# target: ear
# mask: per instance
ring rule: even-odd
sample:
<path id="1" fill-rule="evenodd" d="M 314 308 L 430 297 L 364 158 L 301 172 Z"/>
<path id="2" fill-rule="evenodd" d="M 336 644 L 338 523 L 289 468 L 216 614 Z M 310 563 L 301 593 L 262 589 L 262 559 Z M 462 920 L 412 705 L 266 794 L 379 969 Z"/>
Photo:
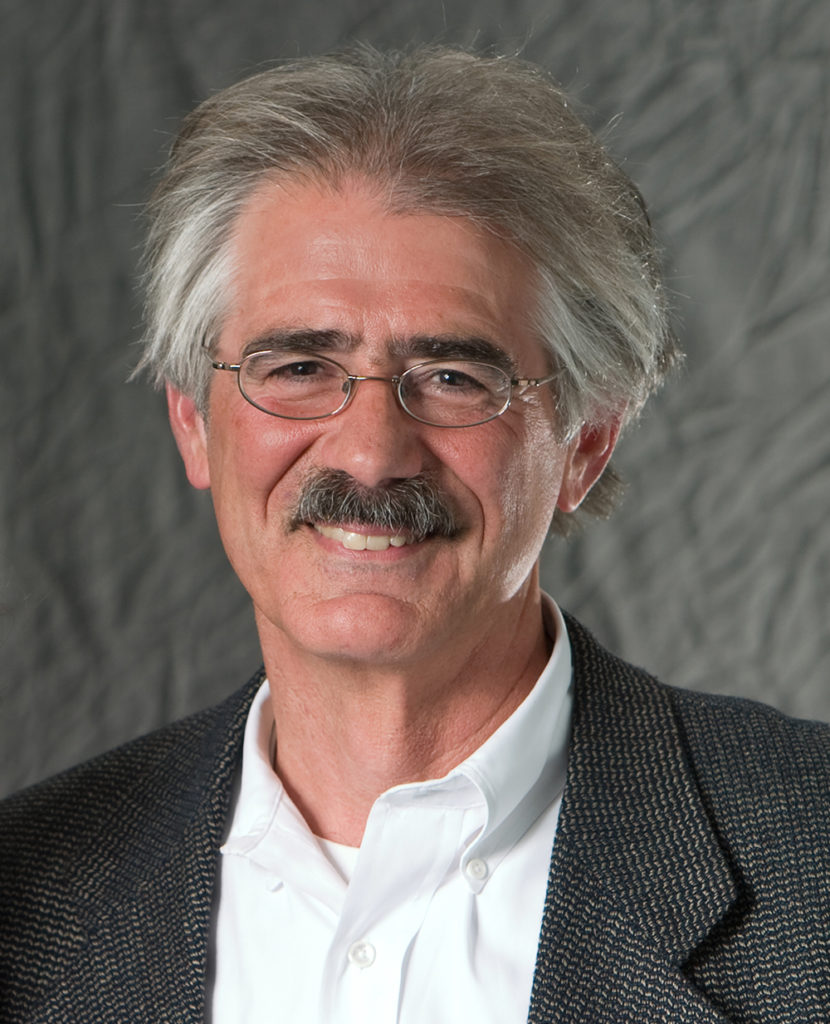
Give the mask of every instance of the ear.
<path id="1" fill-rule="evenodd" d="M 565 466 L 557 506 L 562 511 L 568 513 L 575 512 L 605 468 L 613 452 L 620 430 L 620 416 L 615 416 L 603 423 L 584 425 L 577 436 L 571 443 L 567 452 Z"/>
<path id="2" fill-rule="evenodd" d="M 206 489 L 210 487 L 210 476 L 207 449 L 207 432 L 204 418 L 197 408 L 193 400 L 176 389 L 169 382 L 166 386 L 166 392 L 170 425 L 185 467 L 189 482 L 197 489 Z"/>

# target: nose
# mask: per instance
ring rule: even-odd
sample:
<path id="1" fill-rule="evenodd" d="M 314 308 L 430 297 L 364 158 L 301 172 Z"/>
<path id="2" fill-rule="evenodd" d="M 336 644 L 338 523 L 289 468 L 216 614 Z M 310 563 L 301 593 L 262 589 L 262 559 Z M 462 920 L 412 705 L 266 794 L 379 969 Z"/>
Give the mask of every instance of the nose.
<path id="1" fill-rule="evenodd" d="M 426 469 L 427 452 L 422 437 L 422 425 L 405 413 L 398 402 L 395 385 L 388 377 L 362 376 L 351 380 L 352 396 L 346 408 L 323 424 L 323 433 L 318 442 L 318 452 L 327 468 L 342 470 L 367 487 L 378 487 L 395 480 L 415 476 Z"/>

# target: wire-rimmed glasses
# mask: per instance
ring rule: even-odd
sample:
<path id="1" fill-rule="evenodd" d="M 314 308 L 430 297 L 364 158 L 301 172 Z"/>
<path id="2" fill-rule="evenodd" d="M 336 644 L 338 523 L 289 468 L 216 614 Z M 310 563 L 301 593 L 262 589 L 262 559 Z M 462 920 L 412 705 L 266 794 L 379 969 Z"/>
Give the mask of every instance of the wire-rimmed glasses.
<path id="1" fill-rule="evenodd" d="M 248 354 L 237 364 L 214 360 L 206 350 L 214 369 L 236 373 L 240 392 L 249 403 L 269 415 L 292 420 L 314 420 L 335 416 L 347 407 L 362 381 L 379 381 L 391 384 L 401 408 L 416 421 L 438 427 L 467 427 L 482 424 L 500 416 L 509 408 L 515 389 L 541 386 L 553 380 L 553 375 L 541 378 L 513 378 L 501 368 L 484 362 L 465 359 L 432 359 L 412 366 L 397 376 L 353 375 L 336 361 L 316 353 L 269 349 Z"/>

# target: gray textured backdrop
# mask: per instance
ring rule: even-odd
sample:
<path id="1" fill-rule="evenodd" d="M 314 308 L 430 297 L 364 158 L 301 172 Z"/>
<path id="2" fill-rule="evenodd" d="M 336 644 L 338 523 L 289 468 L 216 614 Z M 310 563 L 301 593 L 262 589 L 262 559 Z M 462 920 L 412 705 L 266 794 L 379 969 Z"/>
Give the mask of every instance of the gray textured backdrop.
<path id="1" fill-rule="evenodd" d="M 830 481 L 830 274 L 830 6 L 826 0 L 423 0 L 413 3 L 360 0 L 234 0 L 0 0 L 0 191 L 2 282 L 0 393 L 0 659 L 0 790 L 10 790 L 225 695 L 258 666 L 258 651 L 246 598 L 223 560 L 207 496 L 188 491 L 158 394 L 125 380 L 136 357 L 141 305 L 134 283 L 140 206 L 179 118 L 198 101 L 268 59 L 328 49 L 351 37 L 387 46 L 435 40 L 519 50 L 551 69 L 592 112 L 595 127 L 614 121 L 613 147 L 650 202 L 663 242 L 688 366 L 624 442 L 619 461 L 631 484 L 624 505 L 612 522 L 594 525 L 573 544 L 552 543 L 544 556 L 546 586 L 617 651 L 676 684 L 757 697 L 801 716 L 829 718 L 827 618 L 830 593 L 830 534 L 826 523 Z"/>

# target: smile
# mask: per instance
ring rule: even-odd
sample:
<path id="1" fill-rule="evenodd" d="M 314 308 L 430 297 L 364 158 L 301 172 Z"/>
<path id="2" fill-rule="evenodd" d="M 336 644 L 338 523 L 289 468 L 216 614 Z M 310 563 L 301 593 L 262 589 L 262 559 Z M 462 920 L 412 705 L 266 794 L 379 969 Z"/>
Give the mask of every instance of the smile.
<path id="1" fill-rule="evenodd" d="M 343 529 L 339 527 L 325 524 L 313 524 L 315 530 L 323 536 L 338 542 L 349 550 L 360 551 L 364 550 L 377 551 L 386 550 L 390 547 L 403 547 L 409 542 L 405 536 L 377 535 L 369 535 Z"/>

